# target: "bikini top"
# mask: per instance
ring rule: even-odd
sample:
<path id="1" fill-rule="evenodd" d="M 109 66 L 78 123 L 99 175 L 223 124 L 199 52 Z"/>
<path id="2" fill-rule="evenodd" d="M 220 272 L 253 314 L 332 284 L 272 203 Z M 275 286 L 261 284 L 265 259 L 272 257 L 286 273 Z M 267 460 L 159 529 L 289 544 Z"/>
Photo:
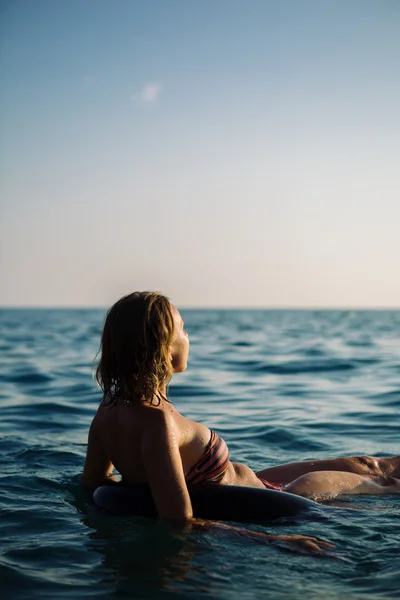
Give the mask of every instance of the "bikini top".
<path id="1" fill-rule="evenodd" d="M 228 468 L 229 460 L 229 453 L 228 448 L 224 440 L 219 437 L 215 432 L 211 431 L 211 436 L 203 455 L 199 460 L 190 470 L 186 476 L 186 481 L 187 485 L 194 485 L 206 482 L 215 482 L 220 480 Z"/>

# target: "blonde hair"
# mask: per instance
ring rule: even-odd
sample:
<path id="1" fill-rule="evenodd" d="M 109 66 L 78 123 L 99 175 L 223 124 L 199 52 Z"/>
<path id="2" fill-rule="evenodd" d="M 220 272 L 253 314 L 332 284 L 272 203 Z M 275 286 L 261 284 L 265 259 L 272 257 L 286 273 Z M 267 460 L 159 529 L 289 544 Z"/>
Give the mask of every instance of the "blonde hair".
<path id="1" fill-rule="evenodd" d="M 133 292 L 116 302 L 107 313 L 101 338 L 101 357 L 96 370 L 96 379 L 103 391 L 106 399 L 110 401 L 117 401 L 121 399 L 127 402 L 143 398 L 151 404 L 156 398 L 160 404 L 162 398 L 166 399 L 160 390 L 169 383 L 173 373 L 170 355 L 170 349 L 174 332 L 174 322 L 169 299 L 158 292 Z"/>

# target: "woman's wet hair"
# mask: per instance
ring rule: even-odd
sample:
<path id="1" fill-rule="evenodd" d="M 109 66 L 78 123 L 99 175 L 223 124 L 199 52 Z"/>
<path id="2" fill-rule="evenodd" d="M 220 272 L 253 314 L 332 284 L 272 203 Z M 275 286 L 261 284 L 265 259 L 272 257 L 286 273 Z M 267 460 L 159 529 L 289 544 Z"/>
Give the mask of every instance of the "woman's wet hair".
<path id="1" fill-rule="evenodd" d="M 164 397 L 160 390 L 169 383 L 173 373 L 170 354 L 170 350 L 174 331 L 174 322 L 169 299 L 158 292 L 134 292 L 116 302 L 107 313 L 102 334 L 100 350 L 101 356 L 96 372 L 96 379 L 103 391 L 106 402 L 114 403 L 120 400 L 130 402 L 139 399 L 145 399 L 151 404 L 155 401 L 159 403 Z"/>

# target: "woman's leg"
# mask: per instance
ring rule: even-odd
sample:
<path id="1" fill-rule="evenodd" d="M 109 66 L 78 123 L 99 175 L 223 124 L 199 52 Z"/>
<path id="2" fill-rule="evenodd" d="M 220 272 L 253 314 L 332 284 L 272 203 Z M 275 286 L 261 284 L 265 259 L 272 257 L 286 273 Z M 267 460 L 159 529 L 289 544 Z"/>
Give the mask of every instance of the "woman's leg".
<path id="1" fill-rule="evenodd" d="M 340 458 L 310 461 L 304 461 L 275 466 L 256 472 L 257 476 L 276 483 L 288 483 L 305 474 L 318 471 L 339 471 L 357 474 L 367 476 L 391 476 L 400 478 L 400 456 L 385 458 L 378 458 L 367 456 L 353 456 Z"/>
<path id="2" fill-rule="evenodd" d="M 375 495 L 400 493 L 400 480 L 393 477 L 367 477 L 353 473 L 333 471 L 318 471 L 305 474 L 284 486 L 284 491 L 306 497 L 327 497 L 332 498 L 342 494 L 368 494 Z"/>

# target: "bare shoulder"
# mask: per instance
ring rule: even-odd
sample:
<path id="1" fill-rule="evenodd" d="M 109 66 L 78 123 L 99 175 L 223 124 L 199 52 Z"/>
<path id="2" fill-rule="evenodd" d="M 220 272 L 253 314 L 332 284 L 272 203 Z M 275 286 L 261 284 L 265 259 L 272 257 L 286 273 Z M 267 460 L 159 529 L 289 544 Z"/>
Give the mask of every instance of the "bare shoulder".
<path id="1" fill-rule="evenodd" d="M 164 408 L 149 407 L 145 409 L 143 416 L 146 426 L 143 432 L 144 439 L 148 436 L 153 438 L 157 435 L 165 436 L 175 431 L 176 431 L 176 423 L 173 414 L 168 409 Z"/>
<path id="2" fill-rule="evenodd" d="M 90 426 L 90 431 L 95 434 L 100 434 L 103 428 L 103 425 L 106 419 L 106 415 L 104 411 L 104 409 L 101 404 L 97 409 Z"/>

